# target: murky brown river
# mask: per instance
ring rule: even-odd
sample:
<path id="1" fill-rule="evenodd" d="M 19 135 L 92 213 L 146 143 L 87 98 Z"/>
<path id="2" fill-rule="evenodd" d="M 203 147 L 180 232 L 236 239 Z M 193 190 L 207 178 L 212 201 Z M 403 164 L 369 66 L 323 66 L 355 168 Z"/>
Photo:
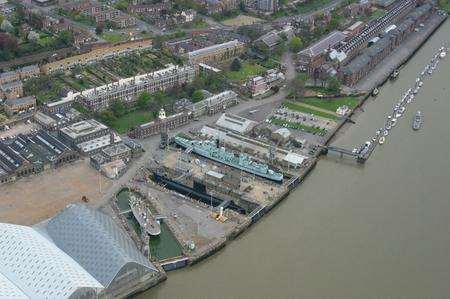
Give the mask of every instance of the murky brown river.
<path id="1" fill-rule="evenodd" d="M 198 265 L 170 273 L 167 281 L 143 294 L 138 298 L 379 298 L 450 298 L 450 59 L 448 55 L 431 78 L 427 78 L 415 102 L 409 105 L 406 114 L 392 131 L 384 145 L 377 148 L 368 162 L 362 167 L 330 158 L 322 159 L 304 183 L 273 211 L 223 250 Z M 401 71 L 398 81 L 384 85 L 377 99 L 368 101 L 364 108 L 366 112 L 356 117 L 356 122 L 337 138 L 335 144 L 349 148 L 361 143 L 383 124 L 394 103 L 414 82 L 416 75 L 445 40 L 450 41 L 450 21 L 447 21 Z M 424 113 L 424 127 L 416 132 L 411 129 L 411 120 L 417 109 Z"/>

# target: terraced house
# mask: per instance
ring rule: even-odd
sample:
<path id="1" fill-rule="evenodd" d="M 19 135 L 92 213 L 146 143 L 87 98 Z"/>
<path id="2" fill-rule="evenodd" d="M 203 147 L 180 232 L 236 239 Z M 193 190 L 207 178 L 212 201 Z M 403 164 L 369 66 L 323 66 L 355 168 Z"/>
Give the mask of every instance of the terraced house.
<path id="1" fill-rule="evenodd" d="M 109 107 L 111 103 L 118 99 L 126 105 L 130 106 L 136 103 L 139 94 L 144 91 L 153 93 L 159 90 L 163 91 L 178 86 L 182 86 L 193 81 L 196 75 L 196 68 L 192 66 L 177 66 L 170 64 L 165 68 L 157 71 L 123 79 L 119 81 L 83 91 L 74 95 L 74 98 L 81 102 L 86 108 L 92 111 L 97 111 Z"/>

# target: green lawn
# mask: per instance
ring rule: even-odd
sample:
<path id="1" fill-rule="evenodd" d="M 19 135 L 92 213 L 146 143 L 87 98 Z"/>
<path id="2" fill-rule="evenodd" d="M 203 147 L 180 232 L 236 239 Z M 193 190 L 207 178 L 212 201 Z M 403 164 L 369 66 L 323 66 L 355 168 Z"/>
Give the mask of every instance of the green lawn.
<path id="1" fill-rule="evenodd" d="M 119 34 L 121 33 L 109 32 L 105 32 L 101 34 L 101 38 L 102 38 L 109 42 L 114 43 L 115 43 L 127 40 L 129 39 L 127 35 Z"/>
<path id="2" fill-rule="evenodd" d="M 312 11 L 324 6 L 328 5 L 331 1 L 332 0 L 316 0 L 312 1 L 308 1 L 304 3 L 298 4 L 296 8 L 298 13 L 304 13 Z"/>
<path id="3" fill-rule="evenodd" d="M 270 120 L 272 124 L 278 125 L 286 127 L 293 129 L 300 130 L 310 133 L 314 134 L 318 134 L 322 136 L 328 132 L 324 129 L 319 127 L 315 127 L 304 125 L 299 123 L 291 122 L 275 118 L 271 118 Z"/>
<path id="4" fill-rule="evenodd" d="M 55 42 L 55 41 L 54 37 L 48 36 L 44 36 L 46 37 L 42 37 L 36 42 L 42 47 L 48 47 L 52 46 Z"/>
<path id="5" fill-rule="evenodd" d="M 346 105 L 352 109 L 358 104 L 359 100 L 357 97 L 342 97 L 338 98 L 307 98 L 301 99 L 301 102 L 324 109 L 334 112 L 336 112 L 337 108 L 343 105 Z"/>
<path id="6" fill-rule="evenodd" d="M 117 119 L 112 123 L 112 127 L 119 133 L 122 134 L 135 127 L 139 125 L 144 123 L 149 122 L 154 118 L 152 112 L 148 111 L 135 110 L 135 111 L 130 112 L 123 116 Z"/>
<path id="7" fill-rule="evenodd" d="M 226 77 L 231 80 L 234 81 L 245 81 L 248 77 L 260 75 L 264 73 L 266 69 L 262 66 L 258 64 L 255 64 L 243 63 L 240 71 L 229 71 L 226 73 Z"/>
<path id="8" fill-rule="evenodd" d="M 338 117 L 335 115 L 309 108 L 310 107 L 305 107 L 292 102 L 284 102 L 283 105 L 285 107 L 292 110 L 301 112 L 309 114 L 313 114 L 313 115 L 325 118 L 335 120 L 337 120 Z"/>
<path id="9" fill-rule="evenodd" d="M 200 20 L 201 21 L 196 21 L 188 23 L 182 25 L 181 28 L 188 29 L 204 29 L 209 27 L 209 25 L 206 21 Z"/>
<path id="10" fill-rule="evenodd" d="M 440 6 L 441 9 L 448 11 L 450 11 L 450 1 L 447 1 L 447 2 L 441 5 Z"/>

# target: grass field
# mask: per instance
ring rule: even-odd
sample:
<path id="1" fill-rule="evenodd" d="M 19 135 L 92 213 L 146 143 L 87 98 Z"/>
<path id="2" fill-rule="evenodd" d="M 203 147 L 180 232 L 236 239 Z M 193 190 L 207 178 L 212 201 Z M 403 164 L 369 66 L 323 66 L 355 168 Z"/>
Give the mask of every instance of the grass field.
<path id="1" fill-rule="evenodd" d="M 284 102 L 283 105 L 285 107 L 292 110 L 301 112 L 309 114 L 313 114 L 313 115 L 325 118 L 335 120 L 337 120 L 338 117 L 336 115 L 327 113 L 306 107 L 300 105 L 292 102 Z"/>
<path id="2" fill-rule="evenodd" d="M 130 38 L 126 35 L 123 35 L 119 33 L 111 32 L 105 32 L 101 34 L 101 38 L 105 39 L 106 41 L 114 43 L 124 41 L 129 39 Z"/>
<path id="3" fill-rule="evenodd" d="M 332 0 L 317 0 L 313 1 L 309 1 L 304 3 L 298 4 L 296 8 L 298 13 L 304 13 L 312 11 L 324 6 L 328 5 L 331 1 Z"/>
<path id="4" fill-rule="evenodd" d="M 152 112 L 148 111 L 135 110 L 135 111 L 130 112 L 123 116 L 117 119 L 112 123 L 112 127 L 119 133 L 122 134 L 135 127 L 139 125 L 144 123 L 149 122 L 154 118 Z"/>
<path id="5" fill-rule="evenodd" d="M 240 26 L 249 25 L 263 21 L 260 19 L 255 17 L 244 15 L 240 15 L 233 18 L 227 19 L 221 22 L 223 24 L 229 26 L 234 26 L 238 27 Z"/>
<path id="6" fill-rule="evenodd" d="M 327 132 L 325 129 L 321 128 L 303 125 L 299 123 L 291 122 L 275 118 L 271 118 L 270 120 L 272 124 L 278 125 L 298 130 L 302 130 L 302 131 L 314 134 L 318 134 L 322 136 Z"/>
<path id="7" fill-rule="evenodd" d="M 450 1 L 447 1 L 447 2 L 441 5 L 440 4 L 440 8 L 441 8 L 447 11 L 450 11 Z"/>
<path id="8" fill-rule="evenodd" d="M 329 99 L 321 98 L 305 98 L 301 100 L 303 102 L 310 105 L 314 106 L 334 112 L 336 112 L 337 108 L 343 105 L 346 105 L 352 109 L 357 105 L 359 101 L 358 98 L 354 97 L 342 97 L 340 98 L 327 98 Z"/>
<path id="9" fill-rule="evenodd" d="M 233 81 L 245 81 L 248 77 L 253 76 L 261 75 L 266 69 L 262 66 L 258 64 L 255 64 L 243 63 L 240 71 L 230 71 L 226 73 L 226 77 L 229 79 Z"/>

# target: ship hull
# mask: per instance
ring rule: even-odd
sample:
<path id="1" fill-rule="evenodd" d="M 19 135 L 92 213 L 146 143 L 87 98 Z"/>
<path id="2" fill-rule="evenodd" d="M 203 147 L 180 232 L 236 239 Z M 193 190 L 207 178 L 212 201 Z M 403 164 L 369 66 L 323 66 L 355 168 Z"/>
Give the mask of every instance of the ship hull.
<path id="1" fill-rule="evenodd" d="M 280 183 L 281 183 L 283 179 L 282 175 L 281 177 L 275 177 L 260 173 L 252 171 L 252 170 L 242 166 L 238 164 L 229 163 L 229 162 L 222 160 L 210 155 L 209 152 L 193 147 L 192 146 L 192 151 L 197 154 L 201 156 L 209 159 L 226 165 L 231 167 L 236 168 L 251 174 L 274 181 Z M 184 148 L 190 147 L 187 145 L 176 141 L 176 143 Z"/>
<path id="2" fill-rule="evenodd" d="M 150 235 L 151 236 L 156 236 L 160 235 L 161 231 L 159 223 L 158 224 L 156 220 L 153 220 L 153 227 L 151 228 L 149 228 L 139 214 L 139 212 L 134 208 L 135 207 L 130 205 L 130 207 L 134 217 L 142 229 L 144 229 L 146 233 Z"/>

